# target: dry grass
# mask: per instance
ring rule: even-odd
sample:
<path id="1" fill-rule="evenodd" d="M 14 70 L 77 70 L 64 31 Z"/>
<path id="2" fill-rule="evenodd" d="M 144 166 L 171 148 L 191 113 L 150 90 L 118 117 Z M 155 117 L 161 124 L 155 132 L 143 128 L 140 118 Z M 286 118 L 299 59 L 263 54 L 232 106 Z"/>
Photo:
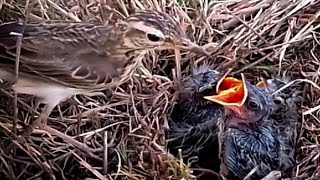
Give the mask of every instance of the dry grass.
<path id="1" fill-rule="evenodd" d="M 144 66 L 139 67 L 129 79 L 120 86 L 95 97 L 78 96 L 63 103 L 54 110 L 49 121 L 49 125 L 93 149 L 92 153 L 85 152 L 71 146 L 61 139 L 40 130 L 36 131 L 29 137 L 18 136 L 28 123 L 37 115 L 39 110 L 33 97 L 19 96 L 18 102 L 19 112 L 16 128 L 17 134 L 13 133 L 14 125 L 12 119 L 14 112 L 12 91 L 2 90 L 1 100 L 0 133 L 0 176 L 9 179 L 83 179 L 87 178 L 94 179 L 192 179 L 191 170 L 178 159 L 173 158 L 165 150 L 165 133 L 166 123 L 174 101 L 174 92 L 178 90 L 178 82 L 189 73 L 192 66 L 206 63 L 215 66 L 237 63 L 234 73 L 244 72 L 249 79 L 256 80 L 260 77 L 269 77 L 277 75 L 288 75 L 300 80 L 295 81 L 303 87 L 305 100 L 303 121 L 304 125 L 298 147 L 297 166 L 291 171 L 292 179 L 320 178 L 320 86 L 320 41 L 320 0 L 246 0 L 212 1 L 202 0 L 198 1 L 186 0 L 171 1 L 159 0 L 130 1 L 120 0 L 34 0 L 24 1 L 2 0 L 0 4 L 0 16 L 2 21 L 6 21 L 27 15 L 27 19 L 41 19 L 83 21 L 99 21 L 112 23 L 139 9 L 157 9 L 172 14 L 181 21 L 190 38 L 202 45 L 213 55 L 214 59 L 209 59 L 185 52 L 174 55 L 174 52 L 156 52 L 145 58 L 143 62 Z M 176 67 L 175 58 L 181 58 L 181 64 Z"/>

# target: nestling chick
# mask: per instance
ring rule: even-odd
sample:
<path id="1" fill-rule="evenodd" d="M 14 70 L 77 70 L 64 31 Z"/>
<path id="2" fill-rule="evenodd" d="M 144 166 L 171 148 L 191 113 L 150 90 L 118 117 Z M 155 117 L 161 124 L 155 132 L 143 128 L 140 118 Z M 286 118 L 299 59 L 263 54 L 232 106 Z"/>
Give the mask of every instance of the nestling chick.
<path id="1" fill-rule="evenodd" d="M 211 95 L 215 94 L 215 85 L 222 76 L 218 71 L 212 70 L 207 66 L 201 66 L 194 69 L 192 74 L 183 81 L 182 85 L 183 89 L 180 95 L 177 103 L 174 107 L 169 124 L 170 128 L 168 131 L 168 147 L 170 152 L 176 155 L 178 154 L 178 149 L 182 149 L 182 154 L 186 163 L 191 157 L 197 156 L 198 158 L 197 162 L 194 162 L 195 166 L 198 167 L 205 168 L 217 171 L 219 167 L 218 148 L 218 143 L 217 139 L 218 131 L 218 118 L 222 116 L 222 105 L 208 101 L 203 98 L 206 95 Z"/>
<path id="2" fill-rule="evenodd" d="M 290 92 L 285 94 L 276 94 L 273 98 L 271 93 L 278 89 L 278 85 L 281 81 L 276 79 L 268 81 L 257 86 L 248 83 L 243 77 L 242 82 L 236 87 L 225 89 L 223 87 L 223 81 L 217 85 L 218 95 L 205 97 L 208 99 L 224 106 L 226 112 L 222 140 L 222 150 L 221 154 L 222 164 L 220 171 L 222 174 L 230 179 L 244 179 L 254 168 L 258 168 L 251 176 L 252 179 L 262 178 L 274 170 L 278 170 L 283 171 L 292 166 L 294 157 L 294 151 L 296 143 L 296 139 L 300 124 L 299 122 L 301 113 L 300 108 L 302 98 L 294 92 Z M 233 91 L 235 97 L 241 97 L 242 101 L 235 99 L 230 102 L 230 95 L 225 95 L 227 91 Z M 224 101 L 224 98 L 228 98 L 229 102 Z M 282 101 L 278 101 L 279 97 Z"/>

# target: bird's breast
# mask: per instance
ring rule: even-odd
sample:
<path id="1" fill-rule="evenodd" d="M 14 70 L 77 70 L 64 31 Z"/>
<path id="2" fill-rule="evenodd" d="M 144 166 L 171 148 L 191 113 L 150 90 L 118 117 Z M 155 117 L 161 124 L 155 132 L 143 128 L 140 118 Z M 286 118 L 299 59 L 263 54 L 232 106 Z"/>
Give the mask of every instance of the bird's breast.
<path id="1" fill-rule="evenodd" d="M 273 170 L 278 170 L 280 167 L 280 145 L 278 140 L 276 136 L 270 127 L 261 126 L 258 130 L 252 130 L 248 127 L 232 128 L 227 128 L 224 134 L 223 139 L 223 157 L 224 163 L 232 174 L 238 177 L 244 178 L 253 168 L 258 167 L 255 176 L 264 176 Z"/>
<path id="2" fill-rule="evenodd" d="M 32 95 L 38 97 L 39 97 L 47 103 L 52 103 L 54 104 L 64 100 L 71 97 L 72 95 L 89 93 L 88 91 L 68 87 L 53 83 L 49 83 L 40 79 L 36 79 L 25 76 L 20 76 L 18 80 L 12 87 L 15 91 L 16 92 L 20 94 L 25 94 Z"/>

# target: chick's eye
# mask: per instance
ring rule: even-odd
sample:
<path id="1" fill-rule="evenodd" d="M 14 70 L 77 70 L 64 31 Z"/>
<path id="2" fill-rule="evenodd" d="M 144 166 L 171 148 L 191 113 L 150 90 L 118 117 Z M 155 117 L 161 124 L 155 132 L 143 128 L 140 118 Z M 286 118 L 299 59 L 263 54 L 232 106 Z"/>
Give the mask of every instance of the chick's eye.
<path id="1" fill-rule="evenodd" d="M 248 105 L 249 107 L 249 109 L 254 110 L 261 108 L 260 107 L 258 103 L 253 101 L 250 101 Z"/>
<path id="2" fill-rule="evenodd" d="M 154 34 L 147 33 L 147 37 L 150 41 L 155 42 L 156 42 L 160 41 L 160 37 Z"/>

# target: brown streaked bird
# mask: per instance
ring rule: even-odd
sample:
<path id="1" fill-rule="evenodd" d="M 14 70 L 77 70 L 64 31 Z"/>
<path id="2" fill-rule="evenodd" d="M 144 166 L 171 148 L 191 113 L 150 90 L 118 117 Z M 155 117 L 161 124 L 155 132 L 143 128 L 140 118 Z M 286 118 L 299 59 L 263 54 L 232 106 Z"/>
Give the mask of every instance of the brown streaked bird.
<path id="1" fill-rule="evenodd" d="M 46 106 L 36 121 L 37 125 L 41 125 L 46 124 L 47 119 L 54 107 L 62 101 L 76 94 L 87 94 L 105 89 L 108 81 L 121 76 L 125 76 L 135 63 L 140 61 L 148 51 L 156 49 L 173 49 L 175 48 L 208 54 L 200 47 L 189 40 L 180 27 L 180 24 L 169 15 L 161 12 L 149 10 L 144 10 L 131 15 L 121 22 L 112 25 L 83 22 L 61 22 L 57 23 L 53 22 L 35 22 L 27 21 L 25 26 L 23 22 L 9 22 L 0 25 L 0 78 L 13 83 L 12 87 L 17 93 L 33 95 L 42 99 L 46 102 Z M 15 83 L 15 66 L 18 35 L 22 33 L 21 53 L 20 58 L 19 77 Z"/>

